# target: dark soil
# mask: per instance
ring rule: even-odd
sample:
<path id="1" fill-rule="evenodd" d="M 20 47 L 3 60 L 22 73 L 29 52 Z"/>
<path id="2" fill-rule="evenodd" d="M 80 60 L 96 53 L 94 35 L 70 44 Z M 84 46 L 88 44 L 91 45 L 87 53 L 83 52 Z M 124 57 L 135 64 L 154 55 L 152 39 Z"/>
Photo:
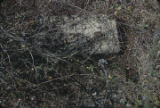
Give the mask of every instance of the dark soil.
<path id="1" fill-rule="evenodd" d="M 62 0 L 58 1 L 35 0 L 31 1 L 25 0 L 0 0 L 0 107 L 5 108 L 123 108 L 121 107 L 128 108 L 156 108 L 160 107 L 160 85 L 159 68 L 156 68 L 160 65 L 158 61 L 160 57 L 158 52 L 160 51 L 159 42 L 159 37 L 154 40 L 155 31 L 160 30 L 158 25 L 160 16 L 159 11 L 159 5 L 157 1 L 136 1 L 124 0 L 120 1 L 109 0 L 109 2 L 105 2 L 102 0 L 83 0 L 79 1 L 75 0 Z M 57 16 L 66 15 L 70 16 L 75 14 L 86 15 L 90 13 L 95 14 L 107 14 L 110 19 L 115 19 L 117 22 L 117 27 L 119 34 L 119 39 L 121 47 L 121 51 L 117 54 L 89 56 L 86 58 L 78 56 L 64 57 L 57 57 L 52 53 L 42 49 L 44 48 L 42 47 L 53 48 L 52 45 L 49 45 L 47 39 L 41 35 L 54 34 L 57 25 L 52 24 L 52 25 L 40 20 L 43 17 L 47 18 L 52 14 Z M 103 60 L 107 62 L 104 66 L 104 68 L 99 64 L 99 60 Z M 108 78 L 105 77 L 105 71 L 108 71 Z"/>

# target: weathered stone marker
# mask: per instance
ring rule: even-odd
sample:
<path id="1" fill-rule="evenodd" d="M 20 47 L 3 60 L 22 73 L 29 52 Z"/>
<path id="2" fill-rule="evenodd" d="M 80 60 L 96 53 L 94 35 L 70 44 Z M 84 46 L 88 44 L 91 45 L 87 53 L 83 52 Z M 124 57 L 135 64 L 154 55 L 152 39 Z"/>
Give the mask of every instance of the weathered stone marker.
<path id="1" fill-rule="evenodd" d="M 116 22 L 113 20 L 109 20 L 107 16 L 105 15 L 99 14 L 101 15 L 89 15 L 79 16 L 73 15 L 69 17 L 70 16 L 50 16 L 50 18 L 48 18 L 49 23 L 52 24 L 56 25 L 56 32 L 50 34 L 46 34 L 46 39 L 49 40 L 46 44 L 46 47 L 40 47 L 51 52 L 58 56 L 62 56 L 81 55 L 92 55 L 103 54 L 105 55 L 113 53 L 117 53 L 121 50 L 120 49 L 117 30 L 116 26 Z M 45 40 L 44 39 L 40 40 L 41 38 L 40 36 L 35 40 L 39 42 L 41 41 L 45 42 Z M 42 37 L 44 37 L 43 34 Z"/>

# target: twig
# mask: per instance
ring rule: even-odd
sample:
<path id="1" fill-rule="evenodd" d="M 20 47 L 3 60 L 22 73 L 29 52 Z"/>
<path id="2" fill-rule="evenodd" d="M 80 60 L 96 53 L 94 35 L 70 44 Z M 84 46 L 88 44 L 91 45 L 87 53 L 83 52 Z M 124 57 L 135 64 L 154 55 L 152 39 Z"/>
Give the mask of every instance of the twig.
<path id="1" fill-rule="evenodd" d="M 32 59 L 32 63 L 35 67 L 34 63 L 35 64 L 34 62 L 34 58 L 31 52 L 31 51 L 29 51 L 30 54 Z"/>
<path id="2" fill-rule="evenodd" d="M 1 25 L 0 28 L 3 32 L 5 34 L 10 38 L 11 38 L 16 41 L 24 42 L 24 39 L 19 37 L 14 36 L 6 31 L 6 29 L 5 31 Z"/>
<path id="3" fill-rule="evenodd" d="M 61 77 L 60 77 L 46 81 L 41 83 L 35 86 L 37 87 L 41 85 L 49 83 L 53 81 L 63 79 L 74 76 L 76 74 L 70 74 L 72 75 L 68 75 Z"/>
<path id="4" fill-rule="evenodd" d="M 8 50 L 4 50 L 2 44 L 0 44 L 1 48 L 4 53 L 6 53 L 7 56 L 10 64 L 11 64 L 10 56 L 9 55 L 7 51 Z"/>

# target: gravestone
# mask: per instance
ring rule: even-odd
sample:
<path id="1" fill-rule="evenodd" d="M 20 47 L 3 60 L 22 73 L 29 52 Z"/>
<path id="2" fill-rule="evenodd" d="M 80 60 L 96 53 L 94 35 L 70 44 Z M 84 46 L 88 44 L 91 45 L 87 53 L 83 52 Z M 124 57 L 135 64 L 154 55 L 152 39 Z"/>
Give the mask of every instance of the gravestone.
<path id="1" fill-rule="evenodd" d="M 118 53 L 120 50 L 119 42 L 118 38 L 118 34 L 116 26 L 116 22 L 113 20 L 107 19 L 109 18 L 105 15 L 101 15 L 103 14 L 95 15 L 92 14 L 88 15 L 84 15 L 80 16 L 76 15 L 66 16 L 68 15 L 58 16 L 50 16 L 46 18 L 40 19 L 40 23 L 42 24 L 47 22 L 47 23 L 51 25 L 52 29 L 54 29 L 54 31 L 42 34 L 38 36 L 34 39 L 36 46 L 43 51 L 45 51 L 53 53 L 57 56 L 66 57 L 64 56 L 81 55 L 95 55 L 99 54 L 106 55 L 113 53 Z"/>

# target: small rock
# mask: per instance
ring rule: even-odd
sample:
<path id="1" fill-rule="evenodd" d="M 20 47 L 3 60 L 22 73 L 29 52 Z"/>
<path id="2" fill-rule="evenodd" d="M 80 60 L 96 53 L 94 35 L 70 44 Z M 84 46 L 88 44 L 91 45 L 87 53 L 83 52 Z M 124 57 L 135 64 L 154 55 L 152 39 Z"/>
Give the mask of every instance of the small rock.
<path id="1" fill-rule="evenodd" d="M 120 99 L 120 103 L 123 104 L 126 102 L 126 99 Z"/>
<path id="2" fill-rule="evenodd" d="M 159 70 L 160 69 L 160 65 L 156 65 L 156 69 Z"/>
<path id="3" fill-rule="evenodd" d="M 160 57 L 160 51 L 157 52 L 157 57 Z"/>
<path id="4" fill-rule="evenodd" d="M 79 108 L 95 108 L 96 106 L 92 99 L 84 99 L 81 103 Z"/>
<path id="5" fill-rule="evenodd" d="M 31 99 L 33 101 L 37 98 L 34 96 L 32 96 Z"/>

